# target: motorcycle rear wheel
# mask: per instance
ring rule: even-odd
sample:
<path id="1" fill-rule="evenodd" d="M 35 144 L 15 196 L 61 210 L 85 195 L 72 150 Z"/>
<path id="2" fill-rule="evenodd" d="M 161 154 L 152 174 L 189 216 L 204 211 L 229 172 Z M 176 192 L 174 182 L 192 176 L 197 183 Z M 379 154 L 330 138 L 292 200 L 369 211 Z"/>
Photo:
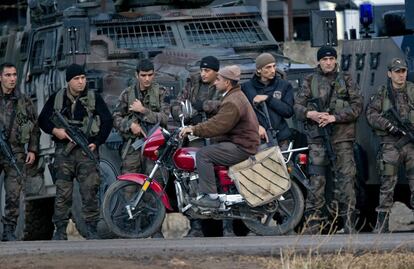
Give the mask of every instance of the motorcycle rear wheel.
<path id="1" fill-rule="evenodd" d="M 271 202 L 267 205 L 261 206 L 263 213 L 262 217 L 255 220 L 243 220 L 246 226 L 253 232 L 259 235 L 270 236 L 286 234 L 294 230 L 301 220 L 304 210 L 304 198 L 300 187 L 292 180 L 291 188 L 286 192 L 276 201 Z M 277 206 L 275 210 L 268 210 L 275 202 Z M 255 209 L 260 210 L 260 207 Z"/>
<path id="2" fill-rule="evenodd" d="M 145 238 L 152 235 L 159 230 L 162 225 L 166 212 L 165 208 L 160 199 L 153 190 L 149 188 L 144 194 L 141 200 L 137 206 L 132 212 L 133 216 L 133 220 L 130 220 L 125 206 L 129 204 L 134 199 L 141 189 L 142 186 L 134 182 L 126 181 L 115 181 L 108 189 L 105 195 L 103 206 L 103 215 L 104 219 L 107 224 L 109 229 L 118 236 L 122 238 Z"/>

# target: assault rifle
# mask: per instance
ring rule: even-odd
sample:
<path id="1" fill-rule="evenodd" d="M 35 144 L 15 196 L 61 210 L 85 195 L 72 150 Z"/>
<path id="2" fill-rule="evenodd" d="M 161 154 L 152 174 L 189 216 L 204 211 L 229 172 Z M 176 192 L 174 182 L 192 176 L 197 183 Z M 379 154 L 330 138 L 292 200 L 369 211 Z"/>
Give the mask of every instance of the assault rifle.
<path id="1" fill-rule="evenodd" d="M 323 140 L 324 145 L 331 165 L 334 176 L 336 176 L 337 167 L 336 166 L 336 155 L 333 148 L 331 141 L 330 135 L 332 132 L 331 126 L 329 125 L 328 125 L 324 127 L 318 127 L 318 129 L 319 133 Z M 316 110 L 316 111 L 321 112 L 323 111 L 321 102 L 321 98 L 313 98 L 308 101 L 308 103 L 312 105 Z"/>
<path id="2" fill-rule="evenodd" d="M 7 140 L 7 138 L 5 134 L 5 130 L 3 126 L 0 126 L 0 151 L 1 153 L 9 162 L 15 169 L 20 177 L 21 175 L 22 177 L 22 173 L 17 165 L 17 160 L 12 150 L 10 145 Z"/>
<path id="3" fill-rule="evenodd" d="M 411 123 L 407 120 L 402 120 L 400 116 L 395 107 L 395 99 L 392 88 L 390 79 L 388 79 L 387 84 L 387 92 L 389 97 L 392 104 L 391 108 L 390 109 L 386 111 L 385 116 L 386 118 L 390 119 L 395 126 L 400 130 L 403 136 L 403 138 L 399 141 L 396 144 L 397 147 L 401 147 L 410 142 L 414 142 L 414 128 L 413 128 Z"/>
<path id="4" fill-rule="evenodd" d="M 54 125 L 64 128 L 66 132 L 74 144 L 78 145 L 81 149 L 88 157 L 90 159 L 94 161 L 99 168 L 99 161 L 95 156 L 88 146 L 89 142 L 85 134 L 77 127 L 69 125 L 65 118 L 63 116 L 59 111 L 55 110 L 54 115 L 51 120 L 56 124 Z"/>

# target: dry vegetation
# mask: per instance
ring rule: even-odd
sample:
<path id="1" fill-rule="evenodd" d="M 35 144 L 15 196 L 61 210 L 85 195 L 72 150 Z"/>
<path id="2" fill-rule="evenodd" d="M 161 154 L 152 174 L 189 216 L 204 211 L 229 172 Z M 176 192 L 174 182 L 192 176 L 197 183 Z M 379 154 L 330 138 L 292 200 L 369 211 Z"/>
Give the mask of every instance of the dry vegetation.
<path id="1" fill-rule="evenodd" d="M 46 254 L 34 255 L 23 255 L 4 257 L 0 257 L 0 268 L 4 269 L 31 268 L 52 268 L 77 269 L 81 268 L 100 269 L 114 269 L 143 268 L 141 269 L 181 268 L 185 269 L 190 268 L 204 269 L 211 268 L 227 268 L 241 269 L 245 268 L 288 269 L 318 269 L 322 268 L 337 269 L 345 269 L 349 268 L 364 269 L 410 269 L 414 268 L 414 253 L 410 252 L 399 252 L 352 254 L 340 254 L 320 255 L 316 254 L 302 255 L 286 252 L 273 257 L 228 255 L 229 256 L 207 256 L 175 257 L 175 258 L 159 256 L 121 255 L 110 255 L 106 256 L 81 254 L 81 255 Z"/>

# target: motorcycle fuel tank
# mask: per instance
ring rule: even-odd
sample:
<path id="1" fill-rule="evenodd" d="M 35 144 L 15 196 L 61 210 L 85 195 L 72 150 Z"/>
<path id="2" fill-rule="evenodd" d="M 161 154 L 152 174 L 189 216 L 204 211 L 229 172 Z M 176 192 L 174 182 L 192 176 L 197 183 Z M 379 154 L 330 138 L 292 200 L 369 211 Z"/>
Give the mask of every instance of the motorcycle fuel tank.
<path id="1" fill-rule="evenodd" d="M 191 172 L 194 171 L 195 167 L 196 154 L 199 149 L 200 148 L 188 147 L 186 148 L 181 148 L 176 151 L 173 156 L 174 164 L 175 162 L 176 167 L 182 170 Z"/>

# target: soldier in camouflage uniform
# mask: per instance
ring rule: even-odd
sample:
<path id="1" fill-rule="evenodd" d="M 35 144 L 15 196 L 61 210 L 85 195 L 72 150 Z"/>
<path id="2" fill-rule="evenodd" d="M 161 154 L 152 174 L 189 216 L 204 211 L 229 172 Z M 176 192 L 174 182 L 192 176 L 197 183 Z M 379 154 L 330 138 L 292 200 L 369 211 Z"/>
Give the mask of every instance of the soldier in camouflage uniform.
<path id="1" fill-rule="evenodd" d="M 87 226 L 87 239 L 98 239 L 96 230 L 99 217 L 99 200 L 98 193 L 100 182 L 99 168 L 96 163 L 87 156 L 80 147 L 72 142 L 65 129 L 54 122 L 55 111 L 59 111 L 70 125 L 80 128 L 87 137 L 89 148 L 98 160 L 99 145 L 105 142 L 112 128 L 112 118 L 107 106 L 99 94 L 87 89 L 86 73 L 81 65 L 73 64 L 66 68 L 67 88 L 63 88 L 49 97 L 39 116 L 39 126 L 46 133 L 52 135 L 56 146 L 53 166 L 56 189 L 55 206 L 53 221 L 56 227 L 53 240 L 67 240 L 66 229 L 72 204 L 73 181 L 75 177 L 79 183 L 80 192 L 82 201 L 82 214 Z"/>
<path id="2" fill-rule="evenodd" d="M 294 108 L 298 120 L 304 121 L 305 132 L 308 138 L 310 162 L 309 168 L 310 180 L 310 186 L 306 201 L 306 215 L 309 220 L 309 228 L 306 232 L 313 233 L 318 232 L 323 219 L 322 209 L 325 205 L 325 189 L 327 169 L 330 165 L 326 149 L 321 136 L 321 128 L 328 126 L 332 128 L 330 138 L 336 158 L 336 169 L 333 181 L 333 202 L 327 207 L 331 214 L 338 214 L 343 220 L 345 224 L 345 232 L 352 232 L 354 225 L 354 213 L 356 201 L 355 192 L 356 169 L 353 152 L 353 145 L 355 138 L 355 123 L 363 108 L 363 100 L 358 86 L 349 75 L 338 71 L 338 67 L 336 62 L 337 54 L 335 48 L 324 46 L 318 50 L 317 57 L 319 64 L 314 73 L 306 77 L 302 87 L 296 95 Z M 317 111 L 311 99 L 318 98 L 322 106 L 321 111 Z"/>
<path id="3" fill-rule="evenodd" d="M 188 79 L 184 89 L 178 96 L 177 99 L 171 107 L 171 112 L 173 117 L 176 121 L 180 121 L 179 116 L 182 112 L 181 102 L 190 101 L 193 108 L 193 115 L 186 119 L 186 124 L 195 125 L 206 120 L 216 113 L 221 101 L 222 96 L 216 89 L 214 83 L 217 77 L 217 73 L 220 67 L 219 60 L 213 56 L 206 56 L 200 60 L 200 73 L 192 76 Z M 190 219 L 190 230 L 186 236 L 187 237 L 203 237 L 202 226 L 201 220 L 195 219 Z M 233 236 L 232 220 L 223 220 L 223 236 Z M 190 142 L 188 146 L 193 147 L 201 147 L 207 144 L 205 139 L 197 139 Z"/>
<path id="4" fill-rule="evenodd" d="M 12 241 L 16 240 L 15 233 L 15 229 L 19 212 L 20 194 L 23 187 L 24 190 L 24 185 L 26 170 L 25 165 L 32 165 L 35 161 L 38 148 L 40 131 L 37 122 L 37 115 L 35 107 L 29 98 L 27 97 L 16 88 L 17 78 L 17 71 L 15 66 L 10 63 L 3 63 L 0 67 L 0 82 L 1 86 L 0 97 L 1 108 L 0 115 L 0 124 L 4 137 L 9 144 L 13 153 L 16 158 L 18 168 L 23 174 L 21 177 L 18 172 L 4 155 L 0 153 L 0 171 L 4 170 L 4 185 L 6 194 L 5 201 L 5 215 L 2 219 L 3 225 L 3 230 L 2 241 Z M 27 144 L 27 149 L 24 148 Z"/>
<path id="5" fill-rule="evenodd" d="M 378 213 L 377 221 L 374 232 L 388 232 L 388 216 L 393 204 L 394 189 L 397 183 L 398 169 L 402 162 L 405 166 L 405 172 L 411 191 L 410 207 L 414 210 L 414 145 L 399 127 L 396 119 L 391 114 L 391 109 L 395 109 L 401 119 L 412 128 L 414 127 L 414 84 L 406 80 L 407 76 L 407 66 L 404 60 L 395 57 L 388 65 L 388 84 L 380 86 L 378 92 L 372 96 L 367 108 L 366 114 L 368 122 L 380 138 L 381 147 L 378 156 L 378 163 L 381 183 L 380 192 L 379 204 L 376 209 Z"/>
<path id="6" fill-rule="evenodd" d="M 148 174 L 153 167 L 154 163 L 150 160 L 145 158 L 140 154 L 140 150 L 136 150 L 131 144 L 136 141 L 144 138 L 151 127 L 158 123 L 163 127 L 167 127 L 170 107 L 165 101 L 166 88 L 154 82 L 155 72 L 153 63 L 147 59 L 143 59 L 138 63 L 135 74 L 137 82 L 136 85 L 131 86 L 124 90 L 119 97 L 119 101 L 113 113 L 114 126 L 122 135 L 124 142 L 121 152 L 122 160 L 122 173 L 143 173 Z M 163 237 L 160 230 L 152 237 Z M 162 175 L 158 171 L 154 177 L 161 179 Z M 161 185 L 164 182 L 160 181 Z"/>
<path id="7" fill-rule="evenodd" d="M 124 142 L 121 152 L 122 158 L 122 173 L 144 173 L 149 170 L 151 165 L 150 161 L 141 159 L 140 151 L 135 149 L 130 145 L 137 139 L 141 139 L 145 137 L 148 130 L 154 125 L 158 123 L 163 127 L 167 127 L 169 112 L 169 105 L 164 101 L 166 89 L 153 81 L 155 77 L 154 66 L 152 62 L 146 59 L 140 61 L 136 69 L 136 77 L 137 81 L 136 85 L 131 86 L 124 90 L 119 97 L 119 101 L 113 113 L 114 126 L 122 135 Z"/>

